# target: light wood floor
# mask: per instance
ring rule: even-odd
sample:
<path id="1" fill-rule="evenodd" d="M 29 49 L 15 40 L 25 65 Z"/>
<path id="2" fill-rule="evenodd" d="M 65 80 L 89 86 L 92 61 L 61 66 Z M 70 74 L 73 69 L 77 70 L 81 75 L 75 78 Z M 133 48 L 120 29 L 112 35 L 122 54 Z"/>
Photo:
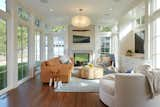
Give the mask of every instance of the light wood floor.
<path id="1" fill-rule="evenodd" d="M 37 77 L 37 78 L 29 80 L 17 88 L 13 90 L 12 90 L 5 94 L 1 96 L 0 97 L 0 107 L 106 107 L 99 99 L 98 93 L 58 93 L 54 92 L 54 90 L 47 85 L 49 84 L 42 85 L 39 79 L 39 77 Z"/>

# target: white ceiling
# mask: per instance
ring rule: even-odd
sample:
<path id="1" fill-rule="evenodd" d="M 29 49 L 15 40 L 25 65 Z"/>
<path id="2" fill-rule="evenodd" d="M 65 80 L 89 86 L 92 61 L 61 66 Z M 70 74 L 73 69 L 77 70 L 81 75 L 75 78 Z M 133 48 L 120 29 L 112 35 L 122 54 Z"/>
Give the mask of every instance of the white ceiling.
<path id="1" fill-rule="evenodd" d="M 115 23 L 117 19 L 118 19 L 128 11 L 132 6 L 143 0 L 46 0 L 48 1 L 48 3 L 44 3 L 40 2 L 40 0 L 19 0 L 23 5 L 25 5 L 33 10 L 34 10 L 34 12 L 39 14 L 45 18 L 49 23 L 58 24 L 70 24 L 71 19 L 73 16 L 78 14 L 77 12 L 77 8 L 81 8 L 84 9 L 83 14 L 88 16 L 91 18 L 92 22 L 92 24 L 111 24 Z M 49 9 L 52 8 L 55 10 L 52 12 L 50 12 Z M 41 0 L 42 1 L 47 1 L 45 0 Z M 112 10 L 109 9 L 113 8 L 112 9 Z"/>

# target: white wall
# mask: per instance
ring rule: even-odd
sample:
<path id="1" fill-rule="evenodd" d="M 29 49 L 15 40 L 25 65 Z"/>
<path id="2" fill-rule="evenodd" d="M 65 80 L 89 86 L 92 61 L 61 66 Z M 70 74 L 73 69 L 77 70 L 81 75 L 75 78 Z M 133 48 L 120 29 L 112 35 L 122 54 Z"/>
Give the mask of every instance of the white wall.
<path id="1" fill-rule="evenodd" d="M 128 20 L 125 22 L 123 22 L 119 24 L 119 30 L 120 28 L 119 32 L 120 30 L 119 35 L 119 46 L 120 44 L 119 49 L 120 47 L 119 51 L 120 56 L 121 55 L 125 55 L 128 49 L 129 50 L 133 50 L 134 52 L 134 34 L 132 22 L 134 22 L 132 20 Z"/>

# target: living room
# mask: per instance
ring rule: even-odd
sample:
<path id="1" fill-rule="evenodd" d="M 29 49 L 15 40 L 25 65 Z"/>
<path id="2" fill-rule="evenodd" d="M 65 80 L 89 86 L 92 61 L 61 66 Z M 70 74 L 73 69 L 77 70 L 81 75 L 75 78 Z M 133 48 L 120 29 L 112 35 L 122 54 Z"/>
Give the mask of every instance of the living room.
<path id="1" fill-rule="evenodd" d="M 0 83 L 0 107 L 53 107 L 125 107 L 159 107 L 160 103 L 160 53 L 159 45 L 160 41 L 159 36 L 160 0 L 103 0 L 99 1 L 95 0 L 68 0 L 70 1 L 58 0 L 0 0 Z"/>

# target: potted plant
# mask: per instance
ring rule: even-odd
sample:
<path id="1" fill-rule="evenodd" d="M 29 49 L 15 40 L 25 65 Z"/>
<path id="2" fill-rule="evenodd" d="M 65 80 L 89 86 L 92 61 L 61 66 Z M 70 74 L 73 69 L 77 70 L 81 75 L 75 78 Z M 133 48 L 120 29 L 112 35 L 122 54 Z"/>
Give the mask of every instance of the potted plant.
<path id="1" fill-rule="evenodd" d="M 126 55 L 127 56 L 132 56 L 133 55 L 133 51 L 131 50 L 127 50 Z"/>

